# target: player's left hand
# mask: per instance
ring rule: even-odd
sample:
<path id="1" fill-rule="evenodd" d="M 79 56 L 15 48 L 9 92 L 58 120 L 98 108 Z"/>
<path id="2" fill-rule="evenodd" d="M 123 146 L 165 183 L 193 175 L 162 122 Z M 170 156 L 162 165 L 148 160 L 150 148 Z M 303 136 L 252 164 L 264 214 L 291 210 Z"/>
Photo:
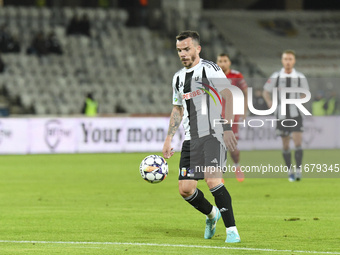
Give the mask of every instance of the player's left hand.
<path id="1" fill-rule="evenodd" d="M 229 131 L 224 131 L 224 133 L 223 138 L 228 150 L 233 151 L 236 149 L 237 144 L 237 140 L 232 130 L 227 130 Z"/>

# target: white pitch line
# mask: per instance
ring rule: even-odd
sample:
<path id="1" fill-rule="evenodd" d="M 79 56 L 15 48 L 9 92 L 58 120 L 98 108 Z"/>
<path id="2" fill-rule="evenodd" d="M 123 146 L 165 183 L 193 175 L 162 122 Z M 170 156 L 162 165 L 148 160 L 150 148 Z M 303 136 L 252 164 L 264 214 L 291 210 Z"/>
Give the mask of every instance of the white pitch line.
<path id="1" fill-rule="evenodd" d="M 208 246 L 191 245 L 173 244 L 168 244 L 146 243 L 135 243 L 113 242 L 84 242 L 62 241 L 27 241 L 5 240 L 0 240 L 0 243 L 24 243 L 47 244 L 80 244 L 103 245 L 121 245 L 142 246 L 171 247 L 194 248 L 210 249 L 239 250 L 255 251 L 276 252 L 287 252 L 317 254 L 333 254 L 340 255 L 340 252 L 335 252 L 313 251 L 291 250 L 266 249 L 262 248 L 233 247 Z"/>

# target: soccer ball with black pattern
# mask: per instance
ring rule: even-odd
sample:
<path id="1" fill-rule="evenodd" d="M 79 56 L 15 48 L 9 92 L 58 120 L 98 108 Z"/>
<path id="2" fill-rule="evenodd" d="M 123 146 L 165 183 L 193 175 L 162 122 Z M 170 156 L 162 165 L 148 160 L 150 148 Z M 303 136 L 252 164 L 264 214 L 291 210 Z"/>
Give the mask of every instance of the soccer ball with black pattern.
<path id="1" fill-rule="evenodd" d="M 167 177 L 168 171 L 168 165 L 164 158 L 160 156 L 156 155 L 149 155 L 143 159 L 140 165 L 140 173 L 143 179 L 151 183 L 158 183 L 162 181 Z"/>

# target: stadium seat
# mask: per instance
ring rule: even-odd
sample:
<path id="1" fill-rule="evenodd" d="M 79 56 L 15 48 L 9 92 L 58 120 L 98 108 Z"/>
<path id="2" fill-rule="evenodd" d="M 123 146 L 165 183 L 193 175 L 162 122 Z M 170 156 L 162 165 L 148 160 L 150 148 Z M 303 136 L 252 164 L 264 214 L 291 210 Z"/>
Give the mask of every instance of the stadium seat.
<path id="1" fill-rule="evenodd" d="M 166 86 L 170 88 L 163 93 L 171 94 L 170 82 L 173 74 L 178 68 L 178 61 L 175 52 L 169 55 L 166 47 L 166 39 L 159 37 L 147 28 L 129 28 L 125 26 L 129 15 L 125 10 L 115 9 L 73 9 L 68 7 L 50 9 L 46 8 L 24 7 L 9 7 L 0 8 L 0 21 L 4 16 L 13 17 L 8 28 L 21 36 L 23 54 L 4 54 L 3 58 L 7 66 L 4 81 L 11 97 L 20 96 L 24 107 L 34 107 L 36 114 L 58 114 L 79 113 L 83 104 L 86 93 L 93 92 L 100 103 L 105 102 L 106 107 L 102 109 L 103 114 L 113 112 L 119 97 L 127 97 L 126 110 L 131 113 L 142 113 L 141 104 L 151 113 L 160 113 L 160 109 L 154 105 L 156 100 L 142 89 L 153 90 L 153 85 Z M 52 55 L 42 58 L 32 55 L 25 55 L 24 52 L 33 39 L 32 34 L 42 29 L 46 35 L 53 29 L 62 45 L 65 54 L 60 56 Z M 88 13 L 91 20 L 93 37 L 89 38 L 84 36 L 66 36 L 66 26 L 75 13 Z M 149 41 L 152 36 L 156 40 Z M 63 107 L 61 102 L 66 102 Z"/>
<path id="2" fill-rule="evenodd" d="M 37 102 L 37 103 L 34 104 L 34 110 L 37 115 L 43 115 L 47 114 L 47 112 L 45 106 L 42 104 Z"/>

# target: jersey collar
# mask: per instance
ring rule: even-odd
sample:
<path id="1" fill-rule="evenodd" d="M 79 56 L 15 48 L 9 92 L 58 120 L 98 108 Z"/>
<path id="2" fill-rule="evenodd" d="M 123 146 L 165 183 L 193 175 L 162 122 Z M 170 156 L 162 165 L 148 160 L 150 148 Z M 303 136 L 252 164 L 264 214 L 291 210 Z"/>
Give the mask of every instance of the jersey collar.
<path id="1" fill-rule="evenodd" d="M 280 72 L 280 77 L 284 78 L 287 77 L 294 77 L 296 76 L 296 72 L 295 68 L 293 68 L 291 73 L 289 74 L 285 73 L 285 71 L 283 67 Z"/>
<path id="2" fill-rule="evenodd" d="M 202 60 L 200 57 L 199 63 L 192 67 L 188 69 L 185 68 L 186 72 L 188 73 L 193 71 L 197 69 L 201 66 L 202 62 Z"/>

